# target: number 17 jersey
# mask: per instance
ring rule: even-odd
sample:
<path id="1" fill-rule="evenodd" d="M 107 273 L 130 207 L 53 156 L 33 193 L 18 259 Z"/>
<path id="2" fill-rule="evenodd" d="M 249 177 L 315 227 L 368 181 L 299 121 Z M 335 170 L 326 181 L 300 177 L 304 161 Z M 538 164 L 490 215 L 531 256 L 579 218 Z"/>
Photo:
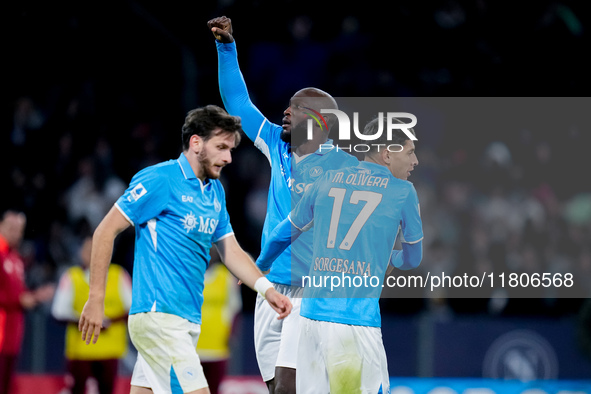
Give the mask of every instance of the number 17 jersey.
<path id="1" fill-rule="evenodd" d="M 290 219 L 297 228 L 304 230 L 314 227 L 313 253 L 309 274 L 303 281 L 304 291 L 301 307 L 301 315 L 310 319 L 347 324 L 376 327 L 381 327 L 379 299 L 383 286 L 385 274 L 398 229 L 402 230 L 404 242 L 413 243 L 420 241 L 423 237 L 417 193 L 411 182 L 395 178 L 386 167 L 370 162 L 361 162 L 359 166 L 329 171 L 306 192 L 291 214 Z"/>

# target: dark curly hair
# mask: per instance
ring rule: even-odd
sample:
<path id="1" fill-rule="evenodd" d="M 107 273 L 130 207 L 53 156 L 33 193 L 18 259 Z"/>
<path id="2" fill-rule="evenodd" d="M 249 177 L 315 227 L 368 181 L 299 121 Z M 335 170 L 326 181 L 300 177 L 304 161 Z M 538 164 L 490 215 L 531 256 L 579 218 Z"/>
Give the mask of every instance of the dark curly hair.
<path id="1" fill-rule="evenodd" d="M 206 106 L 197 108 L 189 111 L 185 119 L 185 122 L 182 128 L 182 149 L 186 151 L 189 147 L 189 141 L 192 135 L 197 135 L 201 137 L 206 141 L 216 135 L 227 133 L 235 135 L 237 146 L 240 142 L 242 129 L 240 117 L 230 115 L 223 109 L 215 105 L 208 105 Z"/>

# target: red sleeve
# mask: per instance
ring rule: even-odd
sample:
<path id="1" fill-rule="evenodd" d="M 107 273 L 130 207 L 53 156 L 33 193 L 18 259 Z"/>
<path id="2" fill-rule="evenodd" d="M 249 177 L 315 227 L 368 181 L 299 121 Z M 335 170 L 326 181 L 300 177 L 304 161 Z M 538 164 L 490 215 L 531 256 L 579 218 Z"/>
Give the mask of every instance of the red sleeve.
<path id="1" fill-rule="evenodd" d="M 1 308 L 7 311 L 16 310 L 21 310 L 20 296 L 26 289 L 22 278 L 23 272 L 23 265 L 21 260 L 13 258 L 8 254 L 0 253 L 0 308 Z"/>

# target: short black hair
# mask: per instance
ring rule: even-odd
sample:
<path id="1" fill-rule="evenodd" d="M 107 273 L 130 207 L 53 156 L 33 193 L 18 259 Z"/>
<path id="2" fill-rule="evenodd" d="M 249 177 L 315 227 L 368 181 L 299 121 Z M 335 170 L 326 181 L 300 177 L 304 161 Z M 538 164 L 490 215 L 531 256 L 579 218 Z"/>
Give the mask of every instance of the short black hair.
<path id="1" fill-rule="evenodd" d="M 394 129 L 391 134 L 393 138 L 389 139 L 386 127 L 387 117 L 385 116 L 380 117 L 378 116 L 373 119 L 366 124 L 361 134 L 366 135 L 374 135 L 378 132 L 380 125 L 380 119 L 381 121 L 382 133 L 380 137 L 372 141 L 371 148 L 366 154 L 370 155 L 378 152 L 384 148 L 383 146 L 396 145 L 404 146 L 407 140 L 411 140 L 405 132 L 400 129 Z M 406 128 L 413 136 L 416 136 L 415 132 L 413 128 Z M 393 118 L 393 121 L 402 124 L 406 123 L 397 118 Z M 382 144 L 382 147 L 378 146 Z"/>
<path id="2" fill-rule="evenodd" d="M 186 151 L 189 147 L 189 142 L 192 135 L 197 135 L 201 137 L 206 141 L 214 136 L 213 131 L 220 128 L 222 130 L 215 135 L 224 133 L 235 134 L 236 141 L 236 145 L 240 143 L 242 129 L 240 117 L 229 115 L 225 110 L 218 106 L 214 105 L 209 105 L 197 108 L 188 112 L 182 130 L 182 149 Z"/>

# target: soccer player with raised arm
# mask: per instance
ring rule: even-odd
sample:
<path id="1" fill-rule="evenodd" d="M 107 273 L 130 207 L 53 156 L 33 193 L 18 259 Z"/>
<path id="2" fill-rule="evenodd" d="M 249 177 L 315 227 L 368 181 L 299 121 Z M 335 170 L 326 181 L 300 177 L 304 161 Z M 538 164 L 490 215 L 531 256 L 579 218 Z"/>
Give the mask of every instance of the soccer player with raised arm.
<path id="1" fill-rule="evenodd" d="M 381 386 L 382 392 L 389 393 L 389 380 L 386 357 L 382 341 L 379 301 L 385 274 L 389 264 L 400 269 L 410 269 L 418 266 L 422 258 L 422 241 L 423 235 L 417 194 L 413 185 L 406 180 L 418 162 L 413 141 L 402 130 L 395 130 L 391 141 L 376 141 L 359 166 L 328 172 L 307 191 L 290 215 L 272 233 L 271 238 L 259 257 L 259 261 L 268 264 L 296 237 L 314 227 L 313 259 L 304 287 L 304 297 L 301 303 L 302 320 L 298 353 L 297 393 L 316 393 L 377 393 Z M 381 120 L 377 118 L 366 125 L 364 134 L 375 135 Z M 403 235 L 402 250 L 392 250 L 400 227 Z"/>
<path id="2" fill-rule="evenodd" d="M 131 339 L 138 352 L 138 357 L 131 380 L 131 394 L 150 393 L 191 393 L 208 394 L 209 390 L 196 350 L 200 330 L 205 270 L 208 266 L 210 248 L 215 245 L 222 260 L 231 272 L 244 283 L 263 295 L 282 320 L 290 313 L 291 304 L 288 298 L 278 293 L 239 245 L 234 235 L 226 207 L 225 193 L 219 178 L 223 167 L 231 162 L 231 151 L 240 141 L 241 120 L 213 104 L 189 111 L 182 129 L 183 151 L 178 158 L 145 168 L 134 176 L 129 187 L 101 222 L 94 233 L 91 255 L 89 297 L 80 316 L 79 327 L 87 344 L 97 341 L 103 321 L 107 272 L 116 236 L 131 225 L 135 226 L 135 251 L 132 290 L 132 300 L 128 325 Z"/>
<path id="3" fill-rule="evenodd" d="M 318 88 L 304 88 L 294 94 L 284 114 L 283 125 L 273 124 L 261 114 L 251 101 L 238 62 L 231 21 L 226 16 L 209 20 L 208 25 L 217 41 L 220 94 L 229 113 L 241 117 L 245 133 L 266 157 L 271 165 L 271 181 L 269 189 L 267 210 L 262 237 L 262 245 L 266 242 L 270 233 L 289 213 L 309 186 L 325 172 L 331 169 L 357 165 L 357 159 L 345 152 L 336 149 L 328 137 L 330 127 L 336 122 L 336 118 L 319 115 L 320 109 L 335 109 L 338 105 L 332 96 Z M 299 328 L 299 307 L 302 276 L 306 274 L 311 256 L 311 242 L 313 235 L 311 231 L 300 242 L 301 246 L 288 249 L 274 262 L 267 277 L 279 292 L 290 297 L 293 307 L 292 313 L 278 325 L 275 318 L 276 313 L 258 297 L 255 309 L 255 349 L 260 372 L 271 393 L 295 393 L 296 360 Z M 308 121 L 311 121 L 312 138 L 307 137 Z M 264 273 L 270 267 L 256 263 Z"/>

